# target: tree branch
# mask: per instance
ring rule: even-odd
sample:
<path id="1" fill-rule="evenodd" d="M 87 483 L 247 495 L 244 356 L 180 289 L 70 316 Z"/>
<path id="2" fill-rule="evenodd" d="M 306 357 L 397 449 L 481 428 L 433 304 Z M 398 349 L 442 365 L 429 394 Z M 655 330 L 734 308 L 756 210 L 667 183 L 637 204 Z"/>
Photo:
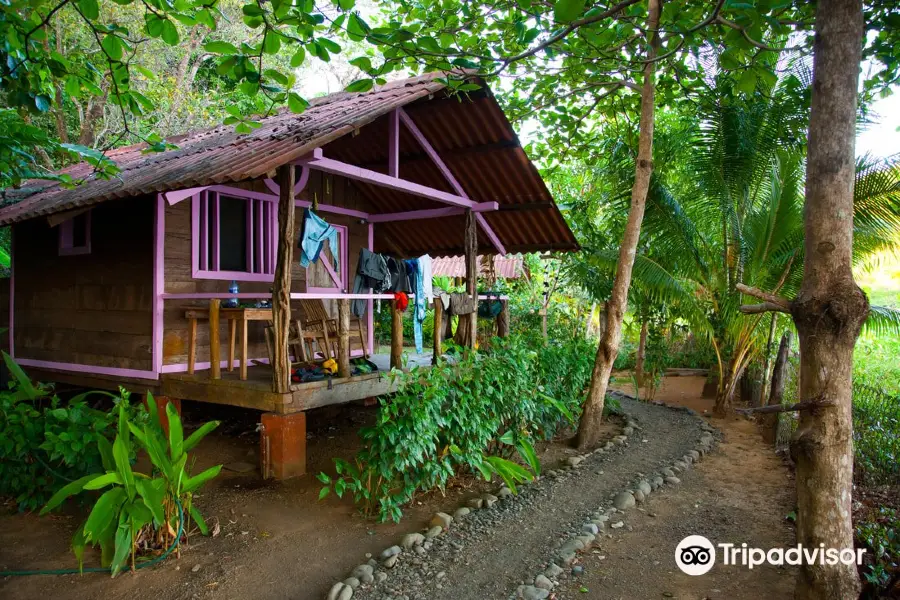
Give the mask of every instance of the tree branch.
<path id="1" fill-rule="evenodd" d="M 824 402 L 816 400 L 810 400 L 788 405 L 772 405 L 759 407 L 743 408 L 738 408 L 734 411 L 743 414 L 764 414 L 788 412 L 807 410 L 813 410 L 821 408 L 837 406 L 837 403 L 830 401 Z"/>
<path id="2" fill-rule="evenodd" d="M 747 314 L 755 314 L 774 311 L 787 313 L 791 313 L 791 301 L 777 295 L 765 292 L 756 288 L 741 283 L 735 284 L 738 292 L 763 300 L 763 304 L 749 305 L 741 305 L 740 312 Z"/>

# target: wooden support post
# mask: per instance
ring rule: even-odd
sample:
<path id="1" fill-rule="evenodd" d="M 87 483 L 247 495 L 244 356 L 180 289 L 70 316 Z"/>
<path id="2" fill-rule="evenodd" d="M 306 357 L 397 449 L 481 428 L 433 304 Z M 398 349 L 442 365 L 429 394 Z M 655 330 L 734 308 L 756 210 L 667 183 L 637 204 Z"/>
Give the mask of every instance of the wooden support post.
<path id="1" fill-rule="evenodd" d="M 391 318 L 392 316 L 391 339 L 390 368 L 402 369 L 403 332 L 402 316 L 402 312 L 398 309 L 396 300 L 391 300 Z"/>
<path id="2" fill-rule="evenodd" d="M 220 305 L 221 301 L 218 299 L 211 299 L 209 306 L 209 340 L 210 348 L 209 352 L 210 358 L 210 371 L 212 379 L 221 379 L 220 350 Z"/>
<path id="3" fill-rule="evenodd" d="M 263 413 L 261 420 L 260 450 L 262 478 L 271 478 L 282 480 L 306 474 L 306 418 L 304 412 L 282 415 L 272 413 Z"/>
<path id="4" fill-rule="evenodd" d="M 465 242 L 464 246 L 465 254 L 466 292 L 470 297 L 477 298 L 477 288 L 478 266 L 477 254 L 478 250 L 477 241 L 477 225 L 474 211 L 467 210 L 466 215 Z M 477 307 L 476 311 L 470 314 L 466 322 L 469 328 L 467 343 L 468 347 L 474 349 L 477 342 Z"/>
<path id="5" fill-rule="evenodd" d="M 339 377 L 349 377 L 351 373 L 350 368 L 350 299 L 342 298 L 338 300 L 338 355 L 337 360 Z"/>
<path id="6" fill-rule="evenodd" d="M 188 374 L 193 375 L 195 370 L 196 358 L 197 330 L 197 318 L 193 317 L 189 319 L 188 362 Z"/>
<path id="7" fill-rule="evenodd" d="M 508 337 L 509 333 L 509 323 L 508 300 L 501 300 L 502 308 L 501 312 L 497 315 L 497 323 L 498 337 L 503 338 Z"/>
<path id="8" fill-rule="evenodd" d="M 288 344 L 291 315 L 290 301 L 291 285 L 291 267 L 293 260 L 294 234 L 294 165 L 288 164 L 278 168 L 277 175 L 279 187 L 278 235 L 277 258 L 275 272 L 272 304 L 273 308 L 274 359 L 273 370 L 273 390 L 278 393 L 287 393 L 290 389 L 290 372 L 291 368 Z"/>
<path id="9" fill-rule="evenodd" d="M 433 341 L 433 351 L 432 364 L 436 364 L 442 355 L 443 318 L 443 304 L 441 299 L 435 296 L 434 303 L 434 314 Z"/>

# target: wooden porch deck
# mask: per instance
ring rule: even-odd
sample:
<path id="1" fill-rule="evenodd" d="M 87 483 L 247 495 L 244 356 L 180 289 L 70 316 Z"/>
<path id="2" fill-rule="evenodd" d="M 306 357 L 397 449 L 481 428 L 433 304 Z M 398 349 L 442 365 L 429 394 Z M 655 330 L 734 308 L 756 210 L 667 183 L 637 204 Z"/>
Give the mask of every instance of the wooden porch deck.
<path id="1" fill-rule="evenodd" d="M 337 377 L 320 381 L 291 384 L 289 393 L 281 394 L 273 391 L 272 380 L 272 368 L 265 364 L 254 364 L 248 367 L 247 380 L 240 380 L 238 368 L 233 371 L 222 370 L 221 379 L 211 379 L 209 370 L 197 371 L 193 374 L 184 373 L 168 373 L 163 375 L 161 381 L 161 394 L 168 397 L 236 406 L 281 414 L 290 414 L 333 404 L 344 403 L 396 392 L 396 383 L 390 375 L 390 355 L 379 354 L 369 357 L 378 367 L 378 372 L 341 378 Z M 428 352 L 420 355 L 410 355 L 408 367 L 420 366 L 430 368 L 432 354 Z"/>

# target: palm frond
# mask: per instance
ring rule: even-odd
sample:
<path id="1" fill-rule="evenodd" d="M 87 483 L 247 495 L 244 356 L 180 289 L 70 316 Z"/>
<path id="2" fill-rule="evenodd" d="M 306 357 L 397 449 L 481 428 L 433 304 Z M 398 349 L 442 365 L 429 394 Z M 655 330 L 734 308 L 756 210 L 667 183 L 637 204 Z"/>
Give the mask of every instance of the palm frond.
<path id="1" fill-rule="evenodd" d="M 870 312 L 863 326 L 863 333 L 871 333 L 877 336 L 896 336 L 900 335 L 900 310 L 881 306 L 870 306 Z"/>

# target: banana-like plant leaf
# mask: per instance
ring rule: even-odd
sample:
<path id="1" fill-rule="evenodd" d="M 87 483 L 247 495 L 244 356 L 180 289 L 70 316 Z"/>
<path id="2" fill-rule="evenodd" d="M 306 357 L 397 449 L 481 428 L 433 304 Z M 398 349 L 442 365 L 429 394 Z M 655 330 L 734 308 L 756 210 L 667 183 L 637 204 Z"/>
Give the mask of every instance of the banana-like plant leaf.
<path id="1" fill-rule="evenodd" d="M 97 477 L 97 474 L 90 474 L 69 483 L 64 486 L 54 494 L 48 502 L 42 509 L 39 514 L 43 516 L 57 507 L 66 499 L 83 491 L 85 484 Z"/>
<path id="2" fill-rule="evenodd" d="M 101 457 L 101 462 L 105 471 L 115 471 L 116 467 L 112 449 L 112 445 L 106 437 L 98 436 L 97 440 L 97 444 Z"/>
<path id="3" fill-rule="evenodd" d="M 107 473 L 95 476 L 91 481 L 87 482 L 84 486 L 84 490 L 97 490 L 112 484 L 117 484 L 122 485 L 122 480 L 118 472 L 112 471 Z"/>
<path id="4" fill-rule="evenodd" d="M 116 466 L 116 469 L 120 476 L 121 481 L 129 500 L 133 500 L 135 494 L 134 479 L 134 475 L 131 467 L 129 453 L 127 449 L 126 442 L 121 435 L 117 435 L 115 442 L 113 444 L 113 455 Z"/>
<path id="5" fill-rule="evenodd" d="M 190 507 L 189 512 L 191 516 L 194 520 L 198 527 L 202 535 L 207 536 L 209 535 L 209 530 L 205 520 L 202 515 L 193 503 L 192 503 Z"/>
<path id="6" fill-rule="evenodd" d="M 195 476 L 189 478 L 184 481 L 182 487 L 182 492 L 189 493 L 199 489 L 203 484 L 217 476 L 222 469 L 222 465 L 217 465 L 206 470 Z"/>
<path id="7" fill-rule="evenodd" d="M 133 548 L 133 534 L 132 529 L 128 523 L 124 523 L 117 528 L 115 536 L 115 550 L 110 567 L 111 571 L 111 576 L 114 577 L 121 571 L 123 565 L 130 555 Z"/>
<path id="8" fill-rule="evenodd" d="M 151 480 L 143 479 L 139 479 L 134 482 L 137 490 L 147 508 L 151 511 L 152 515 L 159 527 L 165 522 L 165 515 L 163 505 L 165 494 L 164 481 L 160 479 Z M 163 487 L 156 485 L 157 481 L 162 482 Z"/>
<path id="9" fill-rule="evenodd" d="M 184 451 L 183 425 L 180 416 L 172 403 L 166 403 L 166 412 L 168 420 L 170 454 L 172 462 L 178 462 Z"/>
<path id="10" fill-rule="evenodd" d="M 220 425 L 220 421 L 211 421 L 204 424 L 190 435 L 184 442 L 183 447 L 183 452 L 189 452 L 207 435 Z"/>
<path id="11" fill-rule="evenodd" d="M 520 455 L 526 462 L 536 476 L 540 475 L 541 469 L 540 462 L 536 454 L 534 447 L 528 439 L 522 438 L 516 446 L 517 450 Z"/>
<path id="12" fill-rule="evenodd" d="M 156 431 L 163 432 L 162 423 L 161 425 L 157 401 L 151 393 L 148 393 L 146 399 L 146 409 L 149 415 L 150 424 Z"/>
<path id="13" fill-rule="evenodd" d="M 3 358 L 9 373 L 18 385 L 18 391 L 23 399 L 28 400 L 34 400 L 43 396 L 42 392 L 34 386 L 30 379 L 17 363 L 6 352 L 2 352 Z"/>
<path id="14" fill-rule="evenodd" d="M 86 540 L 95 542 L 102 539 L 101 533 L 109 527 L 111 523 L 116 523 L 119 511 L 127 496 L 124 487 L 115 487 L 102 494 L 95 504 L 87 520 L 84 525 L 84 532 Z"/>
<path id="15" fill-rule="evenodd" d="M 79 571 L 83 571 L 83 561 L 86 542 L 84 532 L 84 524 L 82 523 L 75 532 L 72 539 L 72 549 L 77 561 L 78 561 Z"/>

